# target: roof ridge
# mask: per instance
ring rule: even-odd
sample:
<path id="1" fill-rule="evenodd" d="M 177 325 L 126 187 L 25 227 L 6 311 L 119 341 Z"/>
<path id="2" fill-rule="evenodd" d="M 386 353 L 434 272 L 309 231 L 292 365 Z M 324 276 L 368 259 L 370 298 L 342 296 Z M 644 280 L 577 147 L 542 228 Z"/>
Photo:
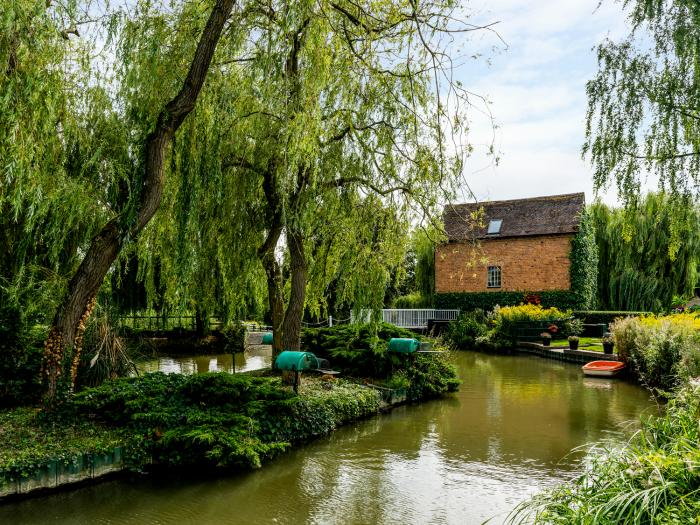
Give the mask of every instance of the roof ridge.
<path id="1" fill-rule="evenodd" d="M 508 199 L 493 201 L 480 201 L 460 203 L 450 203 L 446 204 L 446 207 L 464 206 L 485 205 L 489 205 L 510 203 L 527 201 L 550 200 L 567 197 L 583 196 L 585 200 L 585 192 L 573 192 L 575 193 L 560 194 L 514 199 Z"/>

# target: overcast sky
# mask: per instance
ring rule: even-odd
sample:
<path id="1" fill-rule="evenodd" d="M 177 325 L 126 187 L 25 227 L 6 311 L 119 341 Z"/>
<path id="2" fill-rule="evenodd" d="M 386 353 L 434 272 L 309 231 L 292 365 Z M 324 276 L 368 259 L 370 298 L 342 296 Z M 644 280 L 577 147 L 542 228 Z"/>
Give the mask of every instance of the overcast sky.
<path id="1" fill-rule="evenodd" d="M 581 160 L 581 149 L 584 139 L 584 121 L 587 104 L 584 84 L 595 75 L 597 67 L 594 47 L 607 36 L 617 40 L 628 32 L 621 4 L 612 0 L 604 0 L 599 8 L 598 0 L 473 0 L 468 4 L 474 11 L 473 22 L 499 21 L 496 29 L 509 48 L 489 52 L 489 47 L 500 44 L 495 36 L 481 35 L 469 43 L 470 48 L 478 48 L 490 58 L 490 66 L 482 59 L 459 68 L 458 76 L 469 89 L 492 100 L 491 111 L 499 126 L 496 132 L 496 144 L 502 155 L 497 167 L 483 155 L 477 154 L 471 158 L 465 171 L 465 177 L 479 200 L 495 200 L 584 191 L 588 203 L 593 199 L 592 170 L 587 160 Z M 478 146 L 489 140 L 489 127 L 484 119 L 476 118 L 469 139 Z M 601 195 L 606 202 L 616 203 L 614 191 Z"/>

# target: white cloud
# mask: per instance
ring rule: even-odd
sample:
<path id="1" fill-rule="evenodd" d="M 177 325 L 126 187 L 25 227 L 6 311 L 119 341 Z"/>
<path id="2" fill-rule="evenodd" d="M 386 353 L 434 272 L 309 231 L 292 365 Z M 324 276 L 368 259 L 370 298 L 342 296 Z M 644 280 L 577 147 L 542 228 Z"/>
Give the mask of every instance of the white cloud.
<path id="1" fill-rule="evenodd" d="M 605 2 L 597 10 L 598 0 L 537 1 L 519 0 L 493 0 L 482 5 L 476 4 L 475 23 L 499 20 L 498 31 L 508 44 L 508 51 L 493 56 L 491 68 L 475 63 L 464 66 L 459 72 L 459 77 L 468 88 L 492 100 L 491 110 L 498 123 L 497 145 L 503 156 L 498 166 L 489 165 L 489 158 L 478 147 L 489 141 L 491 130 L 489 121 L 474 112 L 470 137 L 478 149 L 469 162 L 464 176 L 479 199 L 500 199 L 585 191 L 588 200 L 592 200 L 592 169 L 579 155 L 583 143 L 586 106 L 585 84 L 596 72 L 595 47 L 608 33 L 615 38 L 626 33 L 625 16 L 619 3 L 611 1 Z M 471 41 L 472 45 L 481 44 L 486 48 L 497 43 L 494 37 Z M 615 192 L 608 192 L 603 199 L 612 203 L 615 199 Z"/>

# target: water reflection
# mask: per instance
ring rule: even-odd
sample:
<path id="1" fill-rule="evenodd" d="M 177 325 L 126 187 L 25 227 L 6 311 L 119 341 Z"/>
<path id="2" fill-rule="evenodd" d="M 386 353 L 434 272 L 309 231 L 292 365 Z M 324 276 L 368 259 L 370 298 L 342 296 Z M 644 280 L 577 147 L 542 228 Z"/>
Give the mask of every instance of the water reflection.
<path id="1" fill-rule="evenodd" d="M 644 410 L 654 409 L 645 391 L 623 381 L 583 378 L 578 366 L 532 357 L 514 357 L 461 353 L 454 356 L 465 384 L 456 396 L 413 406 L 400 407 L 391 413 L 341 429 L 330 436 L 287 453 L 258 471 L 214 479 L 146 479 L 112 482 L 75 491 L 0 507 L 0 523 L 216 524 L 473 524 L 492 518 L 498 524 L 517 503 L 535 491 L 575 475 L 576 462 L 569 450 L 608 435 L 615 435 Z M 212 366 L 212 355 L 203 361 L 207 369 Z"/>
<path id="2" fill-rule="evenodd" d="M 247 371 L 271 367 L 271 346 L 254 346 L 248 348 L 245 352 L 234 354 L 222 354 L 191 356 L 160 356 L 156 358 L 137 362 L 137 370 L 141 373 L 160 371 L 166 373 L 176 373 L 189 374 L 222 371 L 231 373 Z"/>

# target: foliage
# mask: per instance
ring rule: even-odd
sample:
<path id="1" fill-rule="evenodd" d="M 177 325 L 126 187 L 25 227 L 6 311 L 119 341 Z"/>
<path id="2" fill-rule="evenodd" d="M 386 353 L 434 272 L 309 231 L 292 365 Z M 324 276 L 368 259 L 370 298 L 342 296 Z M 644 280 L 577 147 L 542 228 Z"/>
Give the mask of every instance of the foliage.
<path id="1" fill-rule="evenodd" d="M 67 465 L 75 458 L 86 453 L 105 453 L 122 444 L 122 436 L 120 432 L 89 420 L 57 421 L 43 417 L 37 408 L 24 407 L 11 410 L 0 411 L 0 441 L 4 444 L 0 449 L 0 483 L 29 475 L 49 461 L 60 461 Z"/>
<path id="2" fill-rule="evenodd" d="M 413 363 L 405 368 L 406 378 L 410 385 L 407 392 L 407 399 L 412 400 L 418 400 L 435 398 L 447 393 L 457 391 L 461 382 L 458 378 L 455 366 L 450 363 L 446 348 L 438 343 L 433 345 L 433 350 L 444 351 L 446 354 L 418 354 Z"/>
<path id="3" fill-rule="evenodd" d="M 244 351 L 245 347 L 247 330 L 245 324 L 239 321 L 235 321 L 227 324 L 222 331 L 222 336 L 224 339 L 224 348 L 226 352 L 233 353 L 239 353 Z"/>
<path id="4" fill-rule="evenodd" d="M 491 315 L 493 322 L 493 337 L 498 340 L 509 341 L 512 347 L 515 343 L 518 333 L 518 328 L 524 323 L 545 323 L 549 329 L 549 332 L 556 333 L 558 330 L 557 325 L 553 323 L 554 329 L 549 326 L 551 322 L 563 322 L 571 316 L 571 311 L 562 311 L 554 307 L 548 308 L 544 308 L 539 305 L 526 304 L 528 305 L 508 306 L 500 308 L 495 308 Z"/>
<path id="5" fill-rule="evenodd" d="M 433 296 L 426 296 L 419 292 L 415 291 L 408 294 L 397 297 L 393 302 L 392 308 L 406 309 L 410 309 L 433 308 Z"/>
<path id="6" fill-rule="evenodd" d="M 387 351 L 388 343 L 391 338 L 416 338 L 414 333 L 387 323 L 381 323 L 377 325 L 367 324 L 343 325 L 313 329 L 307 328 L 302 333 L 302 349 L 314 353 L 317 357 L 328 359 L 331 366 L 342 371 L 344 375 L 355 377 L 387 378 L 390 374 L 393 366 L 399 366 L 403 358 Z"/>
<path id="7" fill-rule="evenodd" d="M 700 441 L 700 386 L 691 384 L 680 391 L 668 405 L 665 416 L 652 416 L 642 421 L 642 427 L 626 443 L 610 442 L 592 448 L 582 465 L 584 472 L 569 484 L 544 491 L 518 507 L 509 517 L 511 523 L 562 524 L 615 524 L 622 523 L 685 524 L 696 523 L 700 512 L 700 499 L 697 494 L 700 489 L 700 449 L 697 445 Z"/>
<path id="8" fill-rule="evenodd" d="M 342 380 L 332 382 L 331 388 L 325 388 L 318 383 L 304 384 L 303 395 L 296 399 L 289 409 L 282 412 L 267 412 L 261 419 L 260 435 L 273 442 L 300 442 L 332 431 L 342 424 L 376 414 L 379 410 L 379 397 L 375 391 Z"/>
<path id="9" fill-rule="evenodd" d="M 447 293 L 438 293 L 435 297 L 435 307 L 441 309 L 458 309 L 464 312 L 476 309 L 491 311 L 496 305 L 503 306 L 515 306 L 525 302 L 530 303 L 536 302 L 527 298 L 538 297 L 543 307 L 554 307 L 567 310 L 580 308 L 580 298 L 574 291 L 561 290 L 557 291 L 525 292 L 488 292 L 466 293 L 459 292 Z"/>
<path id="10" fill-rule="evenodd" d="M 123 377 L 136 372 L 136 367 L 125 342 L 113 326 L 114 319 L 109 317 L 114 313 L 107 307 L 99 305 L 88 321 L 84 336 L 83 348 L 80 358 L 80 363 L 78 367 L 76 384 L 82 386 L 96 386 L 109 379 L 115 379 L 119 377 Z"/>
<path id="11" fill-rule="evenodd" d="M 579 319 L 575 318 L 570 318 L 565 320 L 562 324 L 562 332 L 564 336 L 577 336 L 583 333 L 583 321 Z"/>
<path id="12" fill-rule="evenodd" d="M 26 323 L 20 306 L 9 304 L 0 305 L 0 407 L 29 404 L 36 400 L 38 395 L 38 380 L 42 353 L 40 348 L 35 347 L 27 334 Z"/>
<path id="13" fill-rule="evenodd" d="M 432 297 L 435 293 L 435 245 L 441 239 L 436 228 L 432 228 L 428 230 L 419 229 L 414 232 L 413 239 L 413 244 L 416 258 L 415 263 L 415 283 L 416 289 L 423 297 Z"/>
<path id="14" fill-rule="evenodd" d="M 578 300 L 578 308 L 592 308 L 596 302 L 598 267 L 598 250 L 595 233 L 595 224 L 589 212 L 585 209 L 581 214 L 578 232 L 571 241 L 570 260 L 570 290 L 575 293 Z"/>
<path id="15" fill-rule="evenodd" d="M 609 324 L 621 317 L 638 316 L 648 315 L 651 312 L 639 311 L 585 311 L 577 310 L 572 313 L 577 319 L 581 319 L 583 323 L 590 324 Z"/>
<path id="16" fill-rule="evenodd" d="M 461 314 L 457 320 L 448 324 L 444 334 L 444 338 L 453 348 L 460 349 L 471 349 L 475 348 L 477 340 L 486 335 L 488 330 L 487 319 L 483 311 L 477 309 L 472 311 Z"/>
<path id="17" fill-rule="evenodd" d="M 86 243 L 90 240 L 102 220 L 111 214 L 122 174 L 117 152 L 122 141 L 104 90 L 100 88 L 102 75 L 98 68 L 87 74 L 93 62 L 87 42 L 76 41 L 64 30 L 74 27 L 80 11 L 75 2 L 47 3 L 40 0 L 19 0 L 4 3 L 0 19 L 0 235 L 0 304 L 12 303 L 21 307 L 29 329 L 33 324 L 48 322 Z"/>
<path id="18" fill-rule="evenodd" d="M 329 328 L 305 329 L 302 335 L 302 347 L 320 358 L 328 359 L 333 368 L 342 371 L 345 376 L 386 380 L 396 379 L 400 376 L 405 377 L 409 383 L 409 399 L 414 400 L 436 396 L 457 390 L 459 383 L 454 366 L 449 363 L 449 354 L 446 347 L 438 340 L 433 342 L 433 350 L 443 350 L 444 354 L 420 354 L 412 356 L 387 352 L 389 340 L 394 337 L 415 338 L 415 333 L 381 322 L 378 326 L 368 325 L 348 325 Z"/>
<path id="19" fill-rule="evenodd" d="M 635 204 L 642 182 L 651 172 L 658 177 L 660 187 L 669 191 L 671 203 L 683 206 L 688 194 L 697 189 L 700 166 L 700 120 L 696 101 L 700 98 L 700 64 L 697 59 L 700 39 L 700 3 L 690 0 L 627 0 L 622 4 L 627 9 L 631 28 L 630 34 L 618 43 L 607 39 L 598 47 L 598 74 L 587 84 L 588 110 L 584 153 L 590 155 L 594 168 L 594 183 L 596 190 L 615 183 L 619 194 L 626 204 Z M 672 246 L 679 247 L 685 240 L 685 235 L 694 231 L 695 225 L 672 216 L 670 222 L 660 225 L 670 233 Z"/>
<path id="20" fill-rule="evenodd" d="M 642 201 L 626 209 L 612 209 L 599 202 L 591 206 L 591 215 L 595 223 L 596 237 L 599 252 L 597 297 L 599 308 L 615 310 L 644 310 L 657 312 L 669 309 L 676 295 L 691 295 L 698 280 L 698 266 L 700 262 L 700 231 L 697 227 L 700 217 L 695 203 L 680 205 L 664 194 L 648 194 Z M 683 226 L 684 230 L 682 242 L 675 240 L 671 230 L 675 223 Z"/>
<path id="21" fill-rule="evenodd" d="M 86 389 L 50 418 L 44 417 L 35 409 L 24 408 L 0 412 L 0 437 L 5 445 L 0 452 L 0 481 L 28 475 L 52 460 L 69 462 L 85 453 L 103 453 L 124 445 L 127 460 L 132 467 L 141 469 L 155 462 L 165 466 L 232 467 L 257 467 L 264 460 L 287 448 L 291 442 L 300 442 L 329 432 L 347 422 L 379 412 L 379 397 L 373 390 L 340 380 L 328 387 L 306 380 L 300 397 L 282 388 L 278 378 L 253 378 L 249 376 L 211 373 L 190 376 L 156 373 L 138 377 L 112 381 L 93 389 Z"/>
<path id="22" fill-rule="evenodd" d="M 157 463 L 173 466 L 183 465 L 257 467 L 265 459 L 284 449 L 287 444 L 262 441 L 257 435 L 259 414 L 264 411 L 281 409 L 294 395 L 280 388 L 278 380 L 220 373 L 212 373 L 189 376 L 156 373 L 134 378 L 120 379 L 77 394 L 72 405 L 80 417 L 93 416 L 106 424 L 128 430 L 128 444 L 132 462 L 138 467 L 152 459 Z"/>
<path id="23" fill-rule="evenodd" d="M 642 383 L 651 388 L 658 388 L 664 391 L 669 391 L 691 377 L 700 376 L 700 319 L 693 314 L 676 314 L 668 316 L 649 316 L 638 318 L 629 317 L 615 321 L 611 328 L 618 354 L 631 365 Z"/>

